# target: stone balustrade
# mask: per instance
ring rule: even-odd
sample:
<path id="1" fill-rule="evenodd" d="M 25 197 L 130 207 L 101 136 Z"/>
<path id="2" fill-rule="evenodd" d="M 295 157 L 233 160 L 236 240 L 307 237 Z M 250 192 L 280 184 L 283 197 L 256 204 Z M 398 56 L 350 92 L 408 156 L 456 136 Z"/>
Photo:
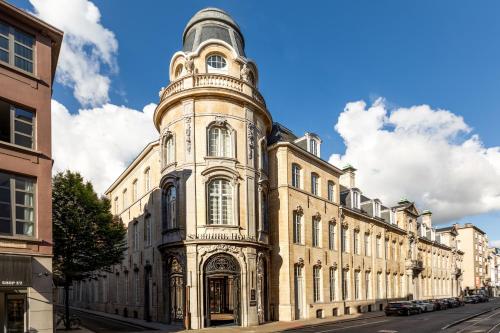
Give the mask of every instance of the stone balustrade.
<path id="1" fill-rule="evenodd" d="M 160 102 L 176 94 L 189 89 L 212 87 L 230 90 L 247 95 L 257 103 L 262 104 L 265 108 L 265 100 L 256 88 L 244 81 L 229 75 L 209 73 L 210 74 L 195 74 L 182 77 L 172 82 L 166 87 L 162 91 L 160 94 Z"/>

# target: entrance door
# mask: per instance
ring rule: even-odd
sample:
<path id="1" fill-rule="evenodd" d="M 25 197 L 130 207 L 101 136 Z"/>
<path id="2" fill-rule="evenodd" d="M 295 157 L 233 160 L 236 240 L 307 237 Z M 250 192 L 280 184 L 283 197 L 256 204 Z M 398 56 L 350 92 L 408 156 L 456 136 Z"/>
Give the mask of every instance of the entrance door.
<path id="1" fill-rule="evenodd" d="M 25 295 L 17 294 L 7 294 L 5 299 L 6 317 L 6 321 L 5 326 L 6 328 L 5 333 L 22 333 L 26 332 L 26 299 Z"/>
<path id="2" fill-rule="evenodd" d="M 231 324 L 240 325 L 240 290 L 239 265 L 234 257 L 226 254 L 220 254 L 209 258 L 205 267 L 205 310 L 206 326 L 217 326 Z"/>
<path id="3" fill-rule="evenodd" d="M 295 294 L 295 319 L 301 319 L 304 317 L 303 300 L 303 282 L 302 267 L 298 265 L 294 265 Z"/>

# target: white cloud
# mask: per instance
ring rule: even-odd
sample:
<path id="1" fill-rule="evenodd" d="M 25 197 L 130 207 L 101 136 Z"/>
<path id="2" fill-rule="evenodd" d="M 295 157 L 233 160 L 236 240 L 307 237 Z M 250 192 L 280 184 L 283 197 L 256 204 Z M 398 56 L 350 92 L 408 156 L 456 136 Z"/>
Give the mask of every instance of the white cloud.
<path id="1" fill-rule="evenodd" d="M 490 241 L 490 246 L 492 247 L 496 247 L 500 248 L 500 240 L 492 240 L 494 241 Z"/>
<path id="2" fill-rule="evenodd" d="M 478 135 L 470 135 L 471 128 L 464 122 L 463 118 L 445 110 L 433 110 L 428 105 L 424 105 L 388 110 L 383 99 L 379 99 L 369 107 L 362 101 L 348 103 L 339 117 L 335 128 L 344 140 L 346 150 L 344 155 L 333 154 L 330 158 L 330 162 L 341 167 L 349 163 L 357 168 L 357 184 L 369 197 L 379 197 L 387 204 L 393 204 L 403 197 L 416 201 L 420 208 L 433 210 L 433 220 L 437 223 L 446 222 L 463 217 L 483 213 L 500 209 L 500 147 L 485 147 Z"/>
<path id="3" fill-rule="evenodd" d="M 103 27 L 100 21 L 101 16 L 98 8 L 91 2 L 87 0 L 30 0 L 37 16 L 60 29 L 65 33 L 58 64 L 57 81 L 66 86 L 73 88 L 73 93 L 76 99 L 84 106 L 97 106 L 108 102 L 110 84 L 109 73 L 117 72 L 116 55 L 118 48 L 118 43 L 113 32 Z"/>
<path id="4" fill-rule="evenodd" d="M 144 147 L 148 143 L 158 138 L 158 133 L 153 124 L 152 118 L 156 104 L 147 104 L 142 112 L 125 107 L 111 104 L 106 104 L 99 108 L 83 109 L 76 114 L 70 114 L 65 106 L 52 99 L 53 156 L 55 161 L 53 172 L 63 171 L 67 169 L 80 172 L 84 177 L 93 183 L 95 190 L 99 193 L 103 193 Z"/>

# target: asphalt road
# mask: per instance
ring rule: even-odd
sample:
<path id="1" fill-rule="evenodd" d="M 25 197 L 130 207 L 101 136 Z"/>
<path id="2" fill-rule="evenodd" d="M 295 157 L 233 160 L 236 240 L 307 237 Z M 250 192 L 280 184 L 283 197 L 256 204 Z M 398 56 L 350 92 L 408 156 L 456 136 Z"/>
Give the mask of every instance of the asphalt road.
<path id="1" fill-rule="evenodd" d="M 384 316 L 363 320 L 359 320 L 340 323 L 325 324 L 306 328 L 287 330 L 283 332 L 290 333 L 300 332 L 309 333 L 331 333 L 335 332 L 358 333 L 415 333 L 419 332 L 428 333 L 436 332 L 449 333 L 500 333 L 500 309 L 485 314 L 452 327 L 446 328 L 446 326 L 473 315 L 495 308 L 500 308 L 500 298 L 486 303 L 472 304 L 468 304 L 463 307 L 414 315 L 408 317 L 396 316 L 392 316 L 388 317 Z"/>

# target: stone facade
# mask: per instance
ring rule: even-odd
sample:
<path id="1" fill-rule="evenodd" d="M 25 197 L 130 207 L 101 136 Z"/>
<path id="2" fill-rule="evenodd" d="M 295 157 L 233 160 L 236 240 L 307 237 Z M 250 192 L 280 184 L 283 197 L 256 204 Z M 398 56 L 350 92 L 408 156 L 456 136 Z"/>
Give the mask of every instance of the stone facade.
<path id="1" fill-rule="evenodd" d="M 223 11 L 210 8 L 199 12 L 190 20 L 183 36 L 184 50 L 174 54 L 170 63 L 170 84 L 160 90 L 160 101 L 152 118 L 160 136 L 158 140 L 149 144 L 106 192 L 113 204 L 112 209 L 128 227 L 129 248 L 121 265 L 114 266 L 110 272 L 96 272 L 95 278 L 74 284 L 72 301 L 76 306 L 168 323 L 183 322 L 187 328 L 200 328 L 226 322 L 246 327 L 272 320 L 291 320 L 379 310 L 388 300 L 443 297 L 459 294 L 454 258 L 461 255 L 453 241 L 445 244 L 437 239 L 428 213 L 420 214 L 413 203 L 403 199 L 396 207 L 384 207 L 380 200 L 367 198 L 355 185 L 355 169 L 349 166 L 341 170 L 320 158 L 321 139 L 312 132 L 299 138 L 280 124 L 274 123 L 258 90 L 258 66 L 245 56 L 243 37 L 237 24 Z"/>

